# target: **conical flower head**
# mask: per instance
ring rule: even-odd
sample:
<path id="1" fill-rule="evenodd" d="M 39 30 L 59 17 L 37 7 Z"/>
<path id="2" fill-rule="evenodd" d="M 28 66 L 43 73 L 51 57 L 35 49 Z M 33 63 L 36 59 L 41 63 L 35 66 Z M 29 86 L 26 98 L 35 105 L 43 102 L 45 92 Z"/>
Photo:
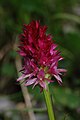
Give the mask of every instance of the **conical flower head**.
<path id="1" fill-rule="evenodd" d="M 22 71 L 22 76 L 17 79 L 17 81 L 19 81 L 25 78 L 25 85 L 28 86 L 33 84 L 33 87 L 37 85 L 39 85 L 42 89 L 46 89 L 46 83 L 49 83 L 55 81 L 50 79 L 52 78 L 50 77 L 54 76 L 60 85 L 62 82 L 61 77 L 60 77 L 62 74 L 62 72 L 66 72 L 66 70 L 64 69 L 58 68 L 58 62 L 63 59 L 60 55 L 60 52 L 57 50 L 56 49 L 57 45 L 52 41 L 52 36 L 50 34 L 46 34 L 47 26 L 41 26 L 39 21 L 32 21 L 30 24 L 26 25 L 24 25 L 23 29 L 23 33 L 19 35 L 20 43 L 20 44 L 18 52 L 23 58 L 24 62 L 23 67 L 21 71 Z"/>

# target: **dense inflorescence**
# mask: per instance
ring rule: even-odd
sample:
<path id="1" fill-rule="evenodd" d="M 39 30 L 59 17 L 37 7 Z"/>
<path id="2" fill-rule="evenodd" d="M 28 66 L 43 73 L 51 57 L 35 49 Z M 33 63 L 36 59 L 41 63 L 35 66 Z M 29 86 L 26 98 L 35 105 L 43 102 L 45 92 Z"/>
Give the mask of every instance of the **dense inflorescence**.
<path id="1" fill-rule="evenodd" d="M 22 72 L 22 76 L 21 76 L 16 80 L 19 81 L 25 78 L 25 85 L 28 86 L 33 84 L 33 89 L 34 87 L 34 86 L 39 85 L 42 89 L 46 89 L 46 83 L 49 83 L 54 81 L 55 80 L 51 80 L 51 76 L 54 76 L 60 85 L 62 82 L 61 77 L 60 77 L 62 74 L 62 72 L 67 72 L 65 71 L 67 70 L 58 68 L 58 62 L 63 59 L 61 56 L 59 51 L 57 50 L 56 49 L 57 45 L 52 41 L 52 37 L 49 33 L 48 35 L 46 34 L 47 26 L 41 26 L 39 21 L 32 21 L 31 23 L 27 25 L 25 24 L 23 28 L 23 33 L 19 35 L 20 43 L 20 44 L 18 52 L 23 58 L 24 62 L 21 72 Z"/>

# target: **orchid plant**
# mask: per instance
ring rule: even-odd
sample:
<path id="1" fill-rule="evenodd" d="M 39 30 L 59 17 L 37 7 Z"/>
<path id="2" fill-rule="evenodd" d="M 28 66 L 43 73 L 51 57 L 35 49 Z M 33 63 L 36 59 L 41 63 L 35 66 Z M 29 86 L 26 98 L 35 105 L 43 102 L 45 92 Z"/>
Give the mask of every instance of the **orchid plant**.
<path id="1" fill-rule="evenodd" d="M 52 36 L 50 34 L 46 34 L 47 26 L 41 26 L 39 21 L 32 21 L 29 25 L 24 24 L 23 29 L 23 33 L 19 35 L 20 45 L 17 47 L 19 48 L 18 52 L 23 58 L 24 62 L 21 70 L 19 71 L 22 72 L 22 76 L 21 76 L 16 80 L 18 81 L 22 81 L 20 80 L 25 79 L 25 86 L 28 86 L 33 85 L 32 88 L 34 88 L 37 84 L 40 88 L 40 91 L 44 93 L 46 101 L 48 112 L 50 120 L 55 120 L 54 113 L 52 107 L 50 96 L 48 85 L 49 84 L 52 82 L 55 82 L 55 78 L 59 84 L 62 84 L 62 80 L 61 77 L 62 73 L 66 72 L 66 70 L 61 68 L 58 68 L 58 62 L 62 60 L 63 59 L 59 51 L 55 48 L 57 48 L 57 43 L 56 45 L 52 39 Z M 54 80 L 51 79 L 53 75 L 54 79 Z"/>

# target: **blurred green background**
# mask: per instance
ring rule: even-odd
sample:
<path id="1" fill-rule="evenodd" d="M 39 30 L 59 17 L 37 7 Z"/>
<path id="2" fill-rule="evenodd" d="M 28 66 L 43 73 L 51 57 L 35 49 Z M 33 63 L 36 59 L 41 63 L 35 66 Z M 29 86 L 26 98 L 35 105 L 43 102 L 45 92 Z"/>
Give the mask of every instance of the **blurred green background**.
<path id="1" fill-rule="evenodd" d="M 61 63 L 60 61 L 60 66 L 68 70 L 67 74 L 62 78 L 63 80 L 63 85 L 61 86 L 56 83 L 50 85 L 51 94 L 55 112 L 56 120 L 80 120 L 80 1 L 78 0 L 25 0 L 0 0 L 0 120 L 25 120 L 24 116 L 23 118 L 23 112 L 21 115 L 19 111 L 16 111 L 16 107 L 20 106 L 24 108 L 24 101 L 23 96 L 21 92 L 20 85 L 16 83 L 17 76 L 18 78 L 15 62 L 15 58 L 17 55 L 16 51 L 13 48 L 15 41 L 18 41 L 18 35 L 21 33 L 23 24 L 28 24 L 30 21 L 35 20 L 40 20 L 40 21 L 42 25 L 46 24 L 48 26 L 48 30 L 47 33 L 51 33 L 53 36 L 53 40 L 54 40 L 59 44 L 59 48 L 64 59 Z M 31 87 L 28 87 L 29 92 L 31 96 L 32 102 L 34 108 L 43 108 L 43 113 L 35 109 L 35 113 L 37 120 L 44 120 L 44 119 L 48 120 L 47 114 L 45 110 L 44 98 L 42 92 L 40 95 L 39 89 L 37 86 L 33 91 Z M 9 110 L 6 109 L 9 108 Z"/>

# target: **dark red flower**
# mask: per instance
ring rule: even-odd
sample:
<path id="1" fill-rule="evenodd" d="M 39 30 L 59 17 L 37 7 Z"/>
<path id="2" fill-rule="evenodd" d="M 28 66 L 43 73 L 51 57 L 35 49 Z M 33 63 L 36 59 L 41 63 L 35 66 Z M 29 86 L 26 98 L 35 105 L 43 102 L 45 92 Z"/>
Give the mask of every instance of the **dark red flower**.
<path id="1" fill-rule="evenodd" d="M 22 76 L 17 79 L 17 81 L 19 81 L 25 78 L 25 85 L 28 86 L 33 84 L 33 87 L 37 85 L 38 85 L 42 88 L 46 89 L 46 83 L 54 82 L 51 80 L 51 76 L 54 76 L 58 82 L 58 83 L 62 83 L 61 77 L 60 76 L 62 72 L 67 72 L 65 71 L 67 70 L 58 68 L 58 61 L 62 60 L 63 59 L 60 55 L 60 52 L 57 50 L 56 49 L 57 45 L 52 41 L 52 37 L 49 33 L 49 35 L 46 34 L 47 26 L 41 26 L 39 22 L 40 21 L 33 21 L 29 24 L 27 25 L 24 25 L 23 29 L 23 33 L 19 36 L 20 42 L 19 50 L 18 53 L 23 57 L 24 61 L 23 67 L 21 71 L 22 71 Z"/>

